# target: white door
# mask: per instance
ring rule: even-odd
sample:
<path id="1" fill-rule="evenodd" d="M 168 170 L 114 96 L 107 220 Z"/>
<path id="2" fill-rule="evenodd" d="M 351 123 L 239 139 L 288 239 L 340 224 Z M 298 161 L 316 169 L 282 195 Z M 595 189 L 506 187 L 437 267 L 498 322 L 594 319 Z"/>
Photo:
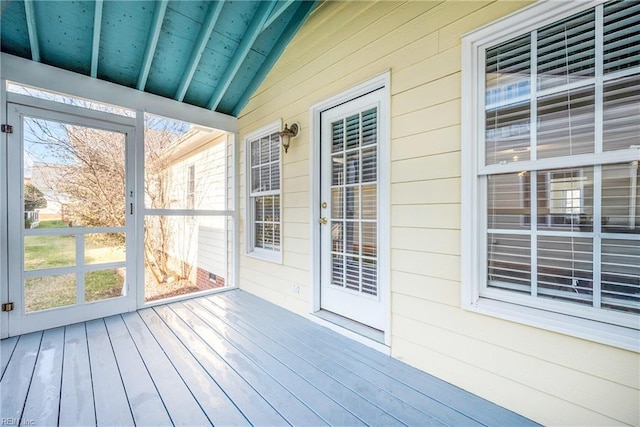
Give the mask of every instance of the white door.
<path id="1" fill-rule="evenodd" d="M 380 330 L 385 329 L 385 318 L 380 280 L 379 243 L 380 239 L 379 154 L 382 142 L 380 129 L 381 91 L 377 91 L 325 111 L 321 115 L 321 227 L 321 283 L 320 302 L 321 308 Z"/>
<path id="2" fill-rule="evenodd" d="M 8 121 L 14 131 L 8 135 L 8 187 L 9 299 L 13 304 L 13 310 L 9 312 L 9 335 L 16 335 L 133 310 L 136 306 L 132 269 L 134 213 L 134 192 L 132 175 L 134 127 L 122 123 L 130 119 L 68 106 L 64 107 L 65 112 L 8 103 Z"/>

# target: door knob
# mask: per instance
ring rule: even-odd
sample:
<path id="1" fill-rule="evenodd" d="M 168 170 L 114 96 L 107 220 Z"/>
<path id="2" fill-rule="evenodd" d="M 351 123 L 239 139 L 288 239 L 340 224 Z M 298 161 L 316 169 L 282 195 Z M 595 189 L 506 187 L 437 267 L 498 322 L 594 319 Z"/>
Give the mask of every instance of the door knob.
<path id="1" fill-rule="evenodd" d="M 319 219 L 319 223 L 325 225 L 323 224 L 327 224 L 328 221 L 326 217 L 322 217 Z"/>

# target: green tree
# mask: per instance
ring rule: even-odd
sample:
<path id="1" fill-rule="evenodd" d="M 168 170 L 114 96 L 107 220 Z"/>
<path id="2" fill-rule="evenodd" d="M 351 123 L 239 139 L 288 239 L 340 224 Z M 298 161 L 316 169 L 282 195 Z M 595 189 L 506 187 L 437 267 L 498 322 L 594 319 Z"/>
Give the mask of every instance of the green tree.
<path id="1" fill-rule="evenodd" d="M 24 208 L 25 212 L 33 211 L 47 207 L 47 202 L 44 196 L 43 192 L 33 185 L 27 182 L 24 187 Z"/>

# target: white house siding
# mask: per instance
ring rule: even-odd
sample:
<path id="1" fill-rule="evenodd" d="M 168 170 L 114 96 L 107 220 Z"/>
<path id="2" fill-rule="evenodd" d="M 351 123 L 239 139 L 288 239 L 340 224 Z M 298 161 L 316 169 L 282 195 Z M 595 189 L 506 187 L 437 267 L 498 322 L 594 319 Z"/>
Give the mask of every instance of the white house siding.
<path id="1" fill-rule="evenodd" d="M 193 209 L 200 210 L 215 210 L 222 211 L 226 209 L 228 161 L 227 157 L 230 150 L 229 142 L 225 135 L 199 145 L 171 162 L 170 172 L 170 201 L 177 208 L 187 208 L 187 194 L 189 169 L 192 165 L 195 170 Z M 172 239 L 168 252 L 175 260 L 184 260 L 195 267 L 191 273 L 197 280 L 199 286 L 224 286 L 228 280 L 227 251 L 229 246 L 225 237 L 225 223 L 227 219 L 223 216 L 199 216 L 195 217 L 172 217 L 170 221 L 176 231 Z M 216 281 L 209 280 L 209 272 L 215 274 Z M 190 144 L 188 139 L 184 144 Z"/>
<path id="2" fill-rule="evenodd" d="M 288 153 L 283 155 L 283 261 L 280 265 L 240 255 L 240 287 L 300 314 L 309 316 L 312 300 L 309 207 L 310 106 L 390 69 L 391 77 L 391 352 L 392 356 L 544 424 L 585 425 L 639 424 L 639 404 L 640 360 L 636 353 L 461 310 L 460 300 L 460 233 L 461 165 L 460 155 L 461 35 L 526 6 L 526 2 L 509 1 L 491 2 L 468 1 L 424 2 L 327 2 L 320 5 L 297 35 L 240 116 L 240 137 L 278 119 L 301 123 L 301 135 L 293 141 Z M 244 152 L 240 157 L 241 230 L 245 228 Z M 245 236 L 241 236 L 241 254 L 245 253 Z M 300 293 L 291 292 L 293 284 L 300 286 Z"/>

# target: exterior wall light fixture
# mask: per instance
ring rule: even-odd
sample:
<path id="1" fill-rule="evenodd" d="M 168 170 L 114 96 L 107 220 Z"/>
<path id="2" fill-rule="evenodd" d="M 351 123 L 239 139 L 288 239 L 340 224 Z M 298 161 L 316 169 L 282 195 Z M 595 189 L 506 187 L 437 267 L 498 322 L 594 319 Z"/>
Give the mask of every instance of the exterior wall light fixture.
<path id="1" fill-rule="evenodd" d="M 298 123 L 292 123 L 290 129 L 285 122 L 285 128 L 279 133 L 282 145 L 287 154 L 290 143 L 291 138 L 295 138 L 298 134 L 299 130 L 299 126 Z"/>

